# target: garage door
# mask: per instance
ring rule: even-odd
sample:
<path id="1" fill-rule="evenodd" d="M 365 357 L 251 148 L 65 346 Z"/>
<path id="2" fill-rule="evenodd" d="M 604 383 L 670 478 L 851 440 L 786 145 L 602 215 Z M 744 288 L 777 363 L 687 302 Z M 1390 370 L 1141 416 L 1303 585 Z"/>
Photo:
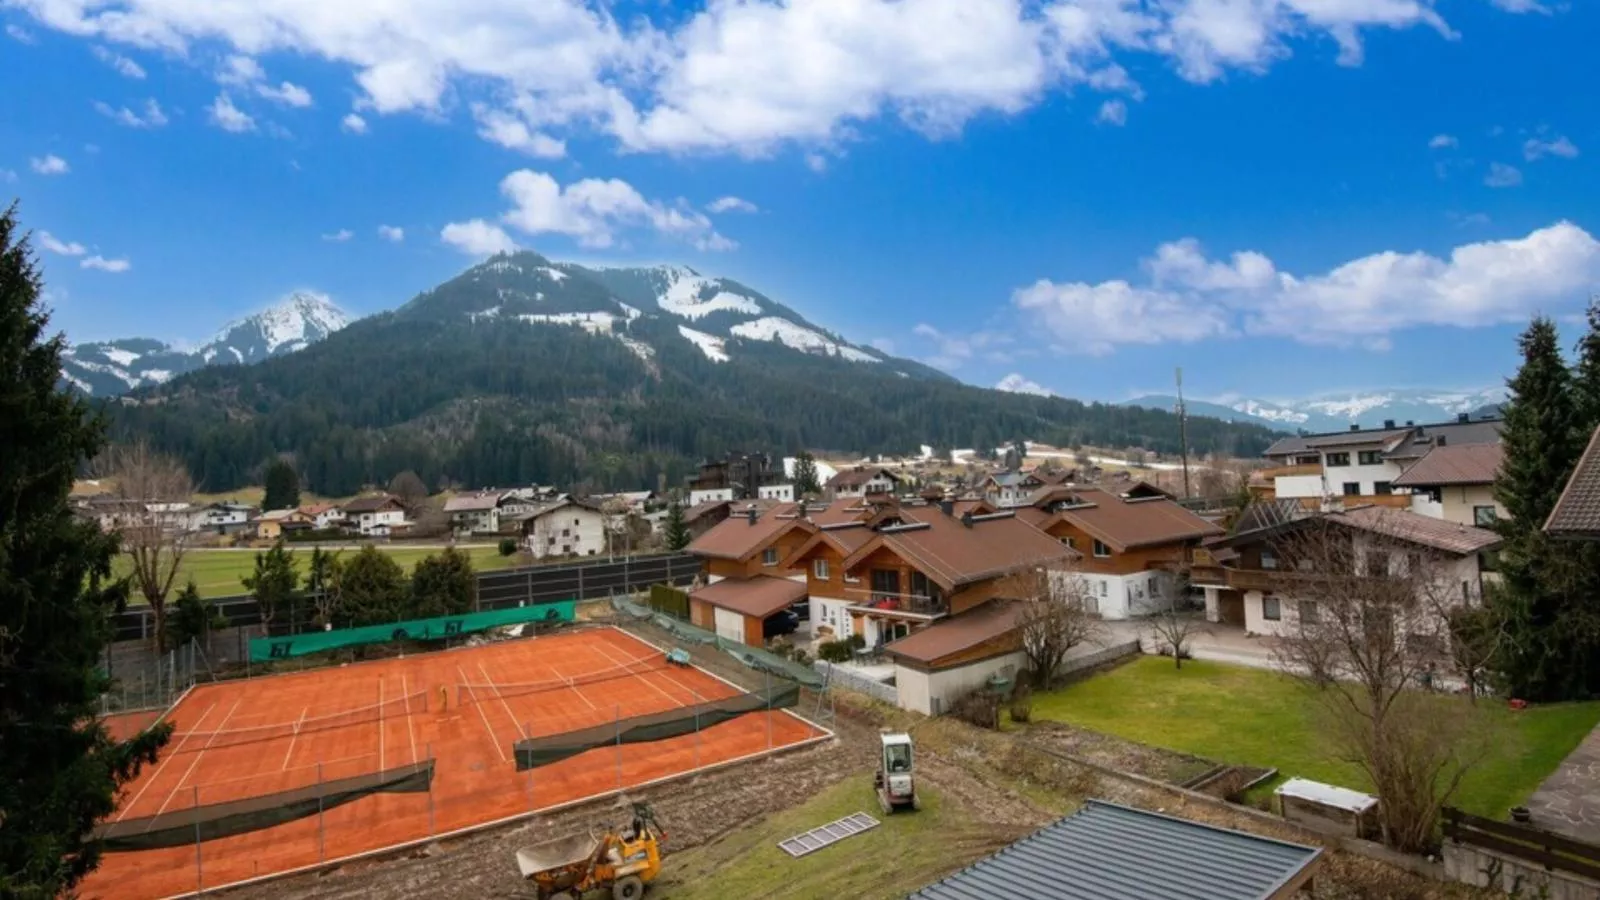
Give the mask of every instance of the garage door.
<path id="1" fill-rule="evenodd" d="M 714 608 L 715 630 L 719 637 L 738 642 L 743 644 L 745 638 L 744 623 L 744 617 L 736 612 L 720 608 Z"/>

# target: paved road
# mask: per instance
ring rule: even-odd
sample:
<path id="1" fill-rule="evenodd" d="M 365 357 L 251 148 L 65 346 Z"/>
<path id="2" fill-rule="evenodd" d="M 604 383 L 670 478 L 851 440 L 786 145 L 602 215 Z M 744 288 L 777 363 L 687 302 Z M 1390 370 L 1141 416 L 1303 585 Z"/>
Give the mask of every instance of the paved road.
<path id="1" fill-rule="evenodd" d="M 1597 726 L 1563 762 L 1556 772 L 1543 782 L 1527 803 L 1534 824 L 1542 828 L 1592 843 L 1600 843 L 1600 726 Z"/>

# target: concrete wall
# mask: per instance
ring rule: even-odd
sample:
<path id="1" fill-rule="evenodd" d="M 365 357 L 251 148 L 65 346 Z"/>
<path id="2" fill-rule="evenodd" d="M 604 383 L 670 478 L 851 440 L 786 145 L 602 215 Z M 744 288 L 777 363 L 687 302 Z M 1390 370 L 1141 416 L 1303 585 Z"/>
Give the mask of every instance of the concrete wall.
<path id="1" fill-rule="evenodd" d="M 758 487 L 758 496 L 762 499 L 768 499 L 783 502 L 793 502 L 795 498 L 794 486 L 786 483 L 781 485 L 766 485 Z"/>
<path id="2" fill-rule="evenodd" d="M 899 664 L 896 668 L 897 704 L 903 708 L 930 715 L 944 714 L 955 699 L 986 683 L 991 675 L 1010 669 L 1012 678 L 1026 666 L 1026 656 L 1019 651 L 994 657 L 951 669 L 933 672 L 922 672 Z"/>
<path id="3" fill-rule="evenodd" d="M 812 664 L 816 671 L 831 679 L 834 685 L 868 695 L 892 704 L 898 703 L 898 693 L 895 685 L 874 680 L 846 666 L 836 665 L 824 660 L 818 660 Z"/>
<path id="4" fill-rule="evenodd" d="M 1071 577 L 1083 579 L 1095 602 L 1094 610 L 1105 620 L 1118 620 L 1151 615 L 1167 608 L 1176 590 L 1174 576 L 1164 571 L 1143 571 L 1124 575 L 1085 573 L 1074 573 Z"/>
<path id="5" fill-rule="evenodd" d="M 1359 449 L 1353 447 L 1348 451 L 1351 462 L 1350 466 L 1332 467 L 1324 465 L 1323 481 L 1329 494 L 1338 495 L 1343 494 L 1343 485 L 1346 481 L 1360 484 L 1360 495 L 1371 495 L 1376 493 L 1374 487 L 1376 482 L 1392 482 L 1401 475 L 1401 468 L 1393 463 L 1386 462 L 1374 465 L 1357 465 Z"/>
<path id="6" fill-rule="evenodd" d="M 1496 888 L 1521 897 L 1539 897 L 1545 900 L 1600 900 L 1600 883 L 1570 873 L 1546 871 L 1540 866 L 1482 848 L 1446 841 L 1443 847 L 1443 862 L 1446 875 L 1452 880 L 1479 887 Z"/>
<path id="7" fill-rule="evenodd" d="M 719 489 L 694 490 L 689 493 L 689 505 L 693 506 L 701 503 L 714 501 L 733 500 L 733 490 L 729 487 Z"/>
<path id="8" fill-rule="evenodd" d="M 831 627 L 833 639 L 847 639 L 853 632 L 852 617 L 848 611 L 851 601 L 841 599 L 811 595 L 809 599 L 811 612 L 811 624 L 814 635 L 821 626 Z"/>

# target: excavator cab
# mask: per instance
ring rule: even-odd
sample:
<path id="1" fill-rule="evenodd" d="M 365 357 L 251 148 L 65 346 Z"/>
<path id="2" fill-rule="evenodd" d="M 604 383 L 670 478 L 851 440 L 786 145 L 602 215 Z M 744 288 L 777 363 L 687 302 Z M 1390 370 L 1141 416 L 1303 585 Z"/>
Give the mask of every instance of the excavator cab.
<path id="1" fill-rule="evenodd" d="M 879 769 L 875 775 L 875 788 L 883 811 L 887 814 L 904 810 L 916 810 L 918 806 L 913 770 L 913 744 L 909 734 L 886 731 L 880 734 L 881 748 Z"/>

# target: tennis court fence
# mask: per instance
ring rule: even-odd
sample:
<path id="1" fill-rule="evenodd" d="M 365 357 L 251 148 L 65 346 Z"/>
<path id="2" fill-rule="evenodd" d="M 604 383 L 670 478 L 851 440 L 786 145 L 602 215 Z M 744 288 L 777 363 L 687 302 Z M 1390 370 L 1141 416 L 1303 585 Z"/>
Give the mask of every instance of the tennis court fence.
<path id="1" fill-rule="evenodd" d="M 696 626 L 668 614 L 634 602 L 622 596 L 613 596 L 610 601 L 614 609 L 628 619 L 652 624 L 670 633 L 674 639 L 686 643 L 716 646 L 749 668 L 814 689 L 823 687 L 823 677 L 808 666 L 771 652 L 722 637 L 713 632 Z"/>

